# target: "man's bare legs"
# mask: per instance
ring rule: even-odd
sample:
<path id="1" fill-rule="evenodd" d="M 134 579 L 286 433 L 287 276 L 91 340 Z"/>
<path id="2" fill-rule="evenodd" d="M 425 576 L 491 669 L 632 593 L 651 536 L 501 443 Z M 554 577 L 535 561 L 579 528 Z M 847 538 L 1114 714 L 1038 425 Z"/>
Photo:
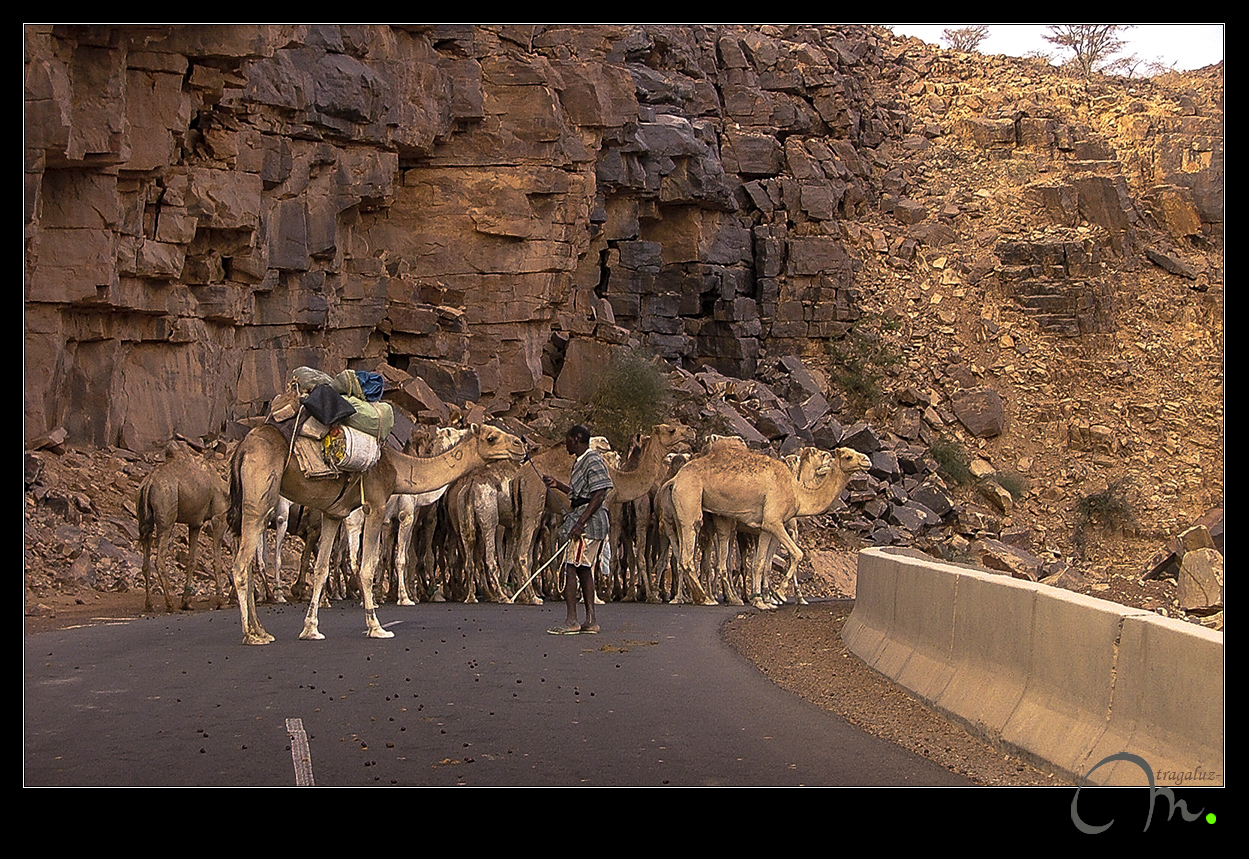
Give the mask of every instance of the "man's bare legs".
<path id="1" fill-rule="evenodd" d="M 569 564 L 564 567 L 565 577 L 565 585 L 564 594 L 567 612 L 565 628 L 570 630 L 579 628 L 582 632 L 598 632 L 599 628 L 597 624 L 595 612 L 593 567 L 587 566 L 576 566 Z M 578 625 L 577 597 L 579 582 L 586 608 L 586 621 L 583 625 Z"/>

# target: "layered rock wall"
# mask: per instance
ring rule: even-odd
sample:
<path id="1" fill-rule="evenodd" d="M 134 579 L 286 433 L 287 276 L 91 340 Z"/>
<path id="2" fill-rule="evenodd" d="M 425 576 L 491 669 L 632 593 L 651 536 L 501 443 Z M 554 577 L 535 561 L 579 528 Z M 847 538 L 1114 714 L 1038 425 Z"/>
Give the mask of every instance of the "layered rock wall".
<path id="1" fill-rule="evenodd" d="M 637 340 L 674 361 L 750 377 L 764 352 L 818 357 L 860 319 L 878 270 L 909 272 L 928 249 L 960 242 L 997 249 L 949 277 L 992 284 L 1052 334 L 1071 337 L 1114 328 L 1115 288 L 1105 277 L 1105 260 L 1135 254 L 1143 231 L 1162 234 L 1183 248 L 1222 237 L 1222 137 L 1210 106 L 1194 96 L 1163 117 L 1144 107 L 1093 133 L 1094 113 L 1039 70 L 1027 88 L 1045 107 L 998 86 L 990 59 L 942 52 L 870 27 L 46 25 L 25 27 L 26 434 L 33 436 L 62 425 L 76 443 L 148 449 L 173 435 L 210 436 L 234 418 L 258 413 L 297 365 L 372 367 L 384 362 L 421 377 L 447 402 L 506 403 L 553 393 L 569 339 Z M 975 180 L 937 198 L 924 170 L 988 162 L 976 181 L 1007 181 L 1020 190 L 1005 202 L 977 197 Z M 985 239 L 980 220 L 991 212 L 998 230 Z"/>
<path id="2" fill-rule="evenodd" d="M 553 329 L 580 336 L 617 322 L 670 358 L 702 359 L 748 375 L 773 324 L 785 339 L 834 335 L 854 313 L 848 257 L 818 223 L 863 199 L 861 160 L 847 139 L 841 150 L 781 142 L 790 133 L 848 136 L 857 126 L 853 69 L 876 42 L 869 30 L 856 30 L 839 52 L 743 30 L 623 27 L 149 26 L 28 26 L 26 34 L 26 276 L 27 434 L 62 425 L 82 443 L 146 447 L 172 434 L 207 435 L 233 417 L 255 413 L 298 364 L 352 365 L 385 362 L 448 380 L 438 392 L 450 399 L 505 398 L 552 387 L 541 360 Z M 813 228 L 799 238 L 753 213 L 776 211 L 785 193 L 812 213 Z M 800 159 L 804 178 L 785 191 L 773 177 Z M 808 292 L 829 304 L 825 311 L 803 305 Z"/>

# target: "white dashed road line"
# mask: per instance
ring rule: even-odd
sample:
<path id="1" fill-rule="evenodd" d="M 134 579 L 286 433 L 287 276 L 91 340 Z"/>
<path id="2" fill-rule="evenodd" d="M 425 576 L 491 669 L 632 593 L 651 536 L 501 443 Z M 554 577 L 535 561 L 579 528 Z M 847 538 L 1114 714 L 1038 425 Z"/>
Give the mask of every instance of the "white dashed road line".
<path id="1" fill-rule="evenodd" d="M 294 768 L 296 786 L 316 786 L 313 777 L 310 751 L 307 735 L 304 730 L 301 719 L 295 718 L 286 719 L 286 727 L 290 741 L 290 746 Z"/>

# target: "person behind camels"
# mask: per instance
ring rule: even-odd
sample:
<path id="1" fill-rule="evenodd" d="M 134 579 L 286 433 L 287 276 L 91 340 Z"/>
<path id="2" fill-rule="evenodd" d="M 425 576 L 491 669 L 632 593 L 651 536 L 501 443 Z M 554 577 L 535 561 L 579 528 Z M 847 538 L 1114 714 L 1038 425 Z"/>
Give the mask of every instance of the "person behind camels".
<path id="1" fill-rule="evenodd" d="M 603 503 L 613 484 L 602 456 L 590 447 L 590 431 L 583 424 L 570 428 L 565 437 L 566 451 L 575 458 L 568 486 L 549 474 L 542 477 L 546 486 L 568 493 L 571 508 L 566 516 L 559 538 L 568 541 L 564 561 L 565 583 L 564 593 L 567 610 L 566 622 L 547 630 L 552 634 L 599 633 L 595 612 L 594 570 L 610 530 L 607 511 Z M 579 626 L 577 620 L 577 584 L 579 579 L 586 608 L 586 622 Z"/>

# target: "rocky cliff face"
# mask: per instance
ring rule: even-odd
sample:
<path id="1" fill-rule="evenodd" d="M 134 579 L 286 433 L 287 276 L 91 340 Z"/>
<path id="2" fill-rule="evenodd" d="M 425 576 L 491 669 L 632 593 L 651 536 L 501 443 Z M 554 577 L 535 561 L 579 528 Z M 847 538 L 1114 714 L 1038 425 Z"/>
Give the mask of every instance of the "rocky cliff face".
<path id="1" fill-rule="evenodd" d="M 867 211 L 880 196 L 871 151 L 904 135 L 905 115 L 870 94 L 882 72 L 899 65 L 882 33 L 860 28 L 789 31 L 701 27 L 386 27 L 51 26 L 26 28 L 27 433 L 62 425 L 80 442 L 145 447 L 176 433 L 208 435 L 234 416 L 254 413 L 298 364 L 344 365 L 384 361 L 438 380 L 439 394 L 461 401 L 551 390 L 554 369 L 541 361 L 553 333 L 585 337 L 614 322 L 666 355 L 750 375 L 763 343 L 783 340 L 790 352 L 841 335 L 857 315 L 853 269 L 835 222 Z"/>
<path id="2" fill-rule="evenodd" d="M 1149 459 L 1196 459 L 1221 476 L 1222 239 L 1223 199 L 1222 68 L 1164 80 L 1077 83 L 1045 65 L 945 51 L 871 27 L 457 26 L 95 26 L 26 27 L 26 435 L 64 426 L 74 443 L 148 449 L 173 435 L 212 436 L 231 419 L 258 413 L 296 365 L 396 367 L 425 379 L 444 400 L 484 402 L 490 412 L 555 392 L 569 341 L 636 339 L 672 361 L 749 378 L 763 355 L 829 360 L 852 327 L 883 337 L 903 358 L 891 387 L 913 391 L 901 414 L 921 410 L 934 433 L 960 390 L 990 386 L 1006 399 L 1005 426 L 1024 458 L 1039 438 L 1112 453 L 1134 426 L 1151 439 Z M 1201 378 L 1167 374 L 1177 353 Z M 1096 377 L 1094 399 L 1072 379 Z"/>

